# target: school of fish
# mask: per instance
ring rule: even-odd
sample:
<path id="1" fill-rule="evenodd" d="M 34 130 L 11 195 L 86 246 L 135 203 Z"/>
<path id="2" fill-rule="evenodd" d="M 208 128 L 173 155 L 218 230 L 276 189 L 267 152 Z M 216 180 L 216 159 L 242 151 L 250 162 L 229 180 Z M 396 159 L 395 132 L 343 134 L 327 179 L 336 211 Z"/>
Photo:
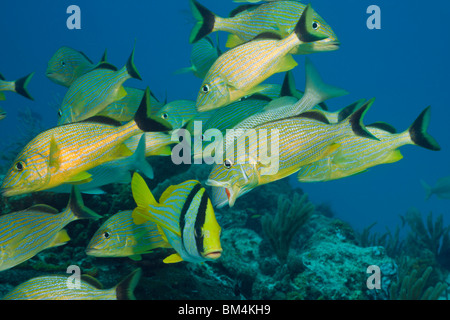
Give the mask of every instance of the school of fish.
<path id="1" fill-rule="evenodd" d="M 71 194 L 67 208 L 61 212 L 45 204 L 34 205 L 21 211 L 0 215 L 0 272 L 12 268 L 51 247 L 63 245 L 71 240 L 64 227 L 79 219 L 101 219 L 102 215 L 83 206 L 82 193 L 103 194 L 103 186 L 113 183 L 130 184 L 136 206 L 108 217 L 87 244 L 85 254 L 97 257 L 126 257 L 135 260 L 157 248 L 171 248 L 173 253 L 164 258 L 163 263 L 214 261 L 222 256 L 221 229 L 215 215 L 215 209 L 228 205 L 232 207 L 241 196 L 260 186 L 295 174 L 299 182 L 320 182 L 340 179 L 364 172 L 377 165 L 399 161 L 402 157 L 399 147 L 410 144 L 436 151 L 441 149 L 438 142 L 426 132 L 430 121 L 430 107 L 425 108 L 408 129 L 399 133 L 389 124 L 382 122 L 364 125 L 364 116 L 374 104 L 374 99 L 361 99 L 336 111 L 328 111 L 325 101 L 348 94 L 346 90 L 325 82 L 309 58 L 305 59 L 304 71 L 306 82 L 304 90 L 296 89 L 293 70 L 301 69 L 296 60 L 303 55 L 338 50 L 340 43 L 331 26 L 309 5 L 294 0 L 278 1 L 233 1 L 251 3 L 238 6 L 226 17 L 219 16 L 195 0 L 188 1 L 196 21 L 189 38 L 192 48 L 189 66 L 175 71 L 177 74 L 190 72 L 202 81 L 197 93 L 182 100 L 160 102 L 150 90 L 124 86 L 128 78 L 143 80 L 134 61 L 135 47 L 121 69 L 107 61 L 107 51 L 96 64 L 82 52 L 67 46 L 59 48 L 49 60 L 46 75 L 49 80 L 68 89 L 58 110 L 58 125 L 40 133 L 25 146 L 10 166 L 1 186 L 1 193 L 4 198 L 41 191 Z M 13 289 L 3 299 L 135 299 L 133 292 L 143 271 L 137 268 L 113 288 L 105 289 L 92 277 L 83 276 L 79 290 L 68 289 L 66 274 L 33 278 Z M 145 181 L 155 177 L 147 157 L 178 155 L 182 149 L 184 158 L 193 159 L 193 165 L 211 166 L 207 181 L 188 180 L 168 187 L 157 201 Z M 27 87 L 34 73 L 12 82 L 0 74 L 0 100 L 6 100 L 6 91 L 11 91 L 33 101 Z M 449 198 L 450 183 L 446 177 L 433 188 L 422 182 L 429 198 L 433 193 L 442 198 Z M 224 50 L 211 34 L 219 31 L 229 33 Z M 269 82 L 276 73 L 286 73 L 283 84 Z M 6 112 L 0 108 L 0 120 L 6 117 Z"/>

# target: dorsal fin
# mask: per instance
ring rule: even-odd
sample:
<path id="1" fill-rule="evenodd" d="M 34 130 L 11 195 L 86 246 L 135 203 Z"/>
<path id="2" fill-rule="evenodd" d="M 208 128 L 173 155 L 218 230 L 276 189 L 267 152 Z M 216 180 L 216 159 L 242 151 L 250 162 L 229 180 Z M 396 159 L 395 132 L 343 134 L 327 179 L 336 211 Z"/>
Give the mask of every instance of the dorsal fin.
<path id="1" fill-rule="evenodd" d="M 44 213 L 57 214 L 60 212 L 55 208 L 48 205 L 42 204 L 37 204 L 39 205 L 34 205 L 30 207 L 23 211 L 36 211 Z"/>
<path id="2" fill-rule="evenodd" d="M 81 280 L 82 280 L 87 283 L 93 286 L 98 289 L 103 289 L 103 286 L 98 280 L 91 276 L 86 274 L 84 274 L 80 276 Z"/>
<path id="3" fill-rule="evenodd" d="M 397 130 L 391 125 L 385 122 L 376 122 L 369 125 L 366 125 L 366 127 L 370 127 L 377 128 L 384 131 L 394 134 L 397 133 Z"/>
<path id="4" fill-rule="evenodd" d="M 323 113 L 318 110 L 311 110 L 304 112 L 294 118 L 305 118 L 315 120 L 322 122 L 326 124 L 330 124 L 330 123 L 327 118 Z"/>
<path id="5" fill-rule="evenodd" d="M 269 102 L 273 100 L 269 97 L 263 94 L 259 93 L 254 93 L 256 94 L 253 94 L 247 98 L 246 99 L 246 100 L 251 99 L 256 100 L 260 100 L 269 101 Z"/>
<path id="6" fill-rule="evenodd" d="M 103 124 L 110 125 L 118 127 L 122 125 L 121 122 L 118 121 L 114 119 L 110 118 L 106 116 L 98 116 L 98 115 L 84 120 L 79 122 L 86 122 Z"/>
<path id="7" fill-rule="evenodd" d="M 249 41 L 262 40 L 280 40 L 284 38 L 280 35 L 274 32 L 262 32 L 264 33 L 259 34 L 251 40 Z"/>
<path id="8" fill-rule="evenodd" d="M 82 51 L 78 51 L 83 57 L 84 55 L 84 58 L 88 60 L 91 64 L 94 64 L 90 58 L 83 52 Z"/>
<path id="9" fill-rule="evenodd" d="M 245 4 L 237 7 L 230 12 L 229 17 L 234 17 L 240 13 L 247 10 L 252 10 L 259 6 L 258 4 Z"/>
<path id="10" fill-rule="evenodd" d="M 100 63 L 96 66 L 94 70 L 97 69 L 104 69 L 109 70 L 116 71 L 118 70 L 116 66 L 115 66 L 110 63 L 106 62 L 102 62 Z"/>

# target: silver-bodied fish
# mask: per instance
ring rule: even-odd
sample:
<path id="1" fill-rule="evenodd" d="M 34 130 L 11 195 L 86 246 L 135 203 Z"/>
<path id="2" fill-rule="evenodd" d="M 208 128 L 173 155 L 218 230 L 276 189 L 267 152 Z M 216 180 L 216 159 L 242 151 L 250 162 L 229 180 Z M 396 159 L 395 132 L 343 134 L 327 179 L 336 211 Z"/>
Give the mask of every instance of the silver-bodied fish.
<path id="1" fill-rule="evenodd" d="M 33 278 L 21 284 L 8 293 L 2 298 L 5 300 L 136 300 L 133 292 L 139 281 L 142 273 L 142 269 L 136 269 L 115 286 L 109 289 L 103 289 L 103 286 L 97 280 L 90 276 L 86 275 L 82 275 L 78 284 L 67 275 L 52 275 Z"/>
<path id="2" fill-rule="evenodd" d="M 167 188 L 161 196 L 157 203 L 144 180 L 139 174 L 135 173 L 132 180 L 132 193 L 137 205 L 132 214 L 135 224 L 142 224 L 149 220 L 154 222 L 162 229 L 163 238 L 178 252 L 164 259 L 164 263 L 174 263 L 182 261 L 195 262 L 200 262 L 217 259 L 221 256 L 222 250 L 220 243 L 221 228 L 217 222 L 211 201 L 205 189 L 198 181 L 190 180 Z"/>
<path id="3" fill-rule="evenodd" d="M 4 90 L 5 91 L 12 91 L 17 93 L 28 99 L 33 100 L 35 100 L 33 98 L 28 91 L 27 87 L 30 81 L 34 74 L 34 71 L 33 73 L 14 81 L 7 81 L 4 76 L 0 73 L 0 100 L 5 100 Z"/>
<path id="4" fill-rule="evenodd" d="M 63 86 L 68 87 L 77 79 L 83 75 L 95 69 L 100 64 L 106 62 L 106 50 L 99 64 L 94 64 L 88 56 L 82 52 L 66 46 L 62 46 L 56 51 L 47 64 L 46 76 L 55 83 Z"/>
<path id="5" fill-rule="evenodd" d="M 86 249 L 86 254 L 98 257 L 129 257 L 134 260 L 140 260 L 142 254 L 145 254 L 157 248 L 168 248 L 172 247 L 168 243 L 164 241 L 158 227 L 154 222 L 150 221 L 138 225 L 133 222 L 132 214 L 132 210 L 127 210 L 116 213 L 103 223 L 93 236 L 90 241 Z"/>
<path id="6" fill-rule="evenodd" d="M 46 205 L 36 205 L 22 211 L 10 213 L 0 216 L 0 271 L 6 270 L 15 266 L 29 259 L 45 249 L 66 244 L 71 239 L 64 227 L 71 222 L 80 219 L 98 219 L 101 217 L 89 209 L 84 206 L 80 193 L 74 186 L 66 209 L 60 213 L 56 209 Z"/>
<path id="7" fill-rule="evenodd" d="M 436 140 L 427 133 L 430 115 L 430 108 L 428 107 L 423 111 L 408 129 L 398 134 L 393 127 L 385 123 L 376 123 L 365 127 L 380 140 L 367 139 L 356 136 L 345 136 L 335 141 L 340 144 L 340 148 L 328 157 L 302 167 L 297 174 L 297 179 L 301 182 L 311 182 L 328 181 L 342 178 L 367 171 L 368 169 L 377 165 L 391 163 L 401 160 L 403 157 L 399 148 L 405 145 L 414 145 L 436 151 L 441 149 Z"/>
<path id="8" fill-rule="evenodd" d="M 214 31 L 224 31 L 230 33 L 225 47 L 231 48 L 251 40 L 261 34 L 269 32 L 278 34 L 283 38 L 292 33 L 297 22 L 305 9 L 306 5 L 296 1 L 281 1 L 269 2 L 256 5 L 243 5 L 233 10 L 228 18 L 217 16 L 205 7 L 194 0 L 191 0 L 191 10 L 197 22 L 192 31 L 190 37 L 190 42 L 193 43 Z M 327 36 L 315 42 L 303 43 L 292 50 L 292 54 L 308 54 L 316 52 L 337 50 L 339 47 L 339 41 L 335 33 L 325 20 L 315 12 L 312 17 L 313 27 Z"/>
<path id="9" fill-rule="evenodd" d="M 140 106 L 133 120 L 121 126 L 107 122 L 103 118 L 94 120 L 67 124 L 46 130 L 38 135 L 23 148 L 8 171 L 2 185 L 2 192 L 4 197 L 49 189 L 65 183 L 85 183 L 91 181 L 92 177 L 87 171 L 101 164 L 133 154 L 124 143 L 130 138 L 144 132 L 171 131 L 171 126 L 162 119 L 151 115 L 149 98 L 150 94 L 147 89 Z"/>
<path id="10" fill-rule="evenodd" d="M 84 120 L 97 115 L 109 105 L 120 100 L 125 97 L 127 93 L 123 86 L 124 82 L 131 78 L 142 80 L 140 75 L 134 64 L 134 48 L 125 66 L 119 70 L 115 71 L 109 64 L 102 63 L 95 69 L 76 79 L 69 88 L 63 100 L 61 107 L 59 111 L 60 115 L 58 125 Z"/>
<path id="11" fill-rule="evenodd" d="M 284 178 L 298 171 L 301 167 L 326 157 L 341 146 L 336 142 L 343 135 L 357 135 L 372 139 L 377 139 L 362 125 L 362 118 L 371 104 L 366 104 L 339 124 L 330 124 L 324 115 L 319 111 L 312 110 L 290 118 L 265 123 L 251 130 L 237 140 L 237 152 L 231 149 L 225 151 L 225 161 L 221 164 L 216 164 L 213 168 L 206 183 L 211 186 L 224 188 L 228 197 L 230 207 L 234 205 L 237 198 L 258 186 Z M 265 144 L 261 143 L 263 131 L 265 134 Z M 270 149 L 271 157 L 267 156 Z M 274 146 L 279 147 L 273 150 Z"/>
<path id="12" fill-rule="evenodd" d="M 259 84 L 276 73 L 288 71 L 294 68 L 297 64 L 289 52 L 294 48 L 305 42 L 313 42 L 328 37 L 314 26 L 313 19 L 314 11 L 308 4 L 303 12 L 293 32 L 288 37 L 281 39 L 278 35 L 264 34 L 247 43 L 241 45 L 226 52 L 219 57 L 208 72 L 199 91 L 196 102 L 197 110 L 201 112 L 222 107 L 243 97 L 262 90 L 264 86 Z"/>

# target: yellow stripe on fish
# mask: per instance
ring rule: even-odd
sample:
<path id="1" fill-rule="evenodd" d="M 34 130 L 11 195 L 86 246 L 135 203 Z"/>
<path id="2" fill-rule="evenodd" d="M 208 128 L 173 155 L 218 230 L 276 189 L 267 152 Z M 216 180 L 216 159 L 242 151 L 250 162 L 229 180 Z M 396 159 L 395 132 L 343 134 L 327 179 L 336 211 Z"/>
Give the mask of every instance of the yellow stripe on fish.
<path id="1" fill-rule="evenodd" d="M 315 162 L 301 168 L 297 175 L 297 179 L 301 182 L 311 182 L 328 181 L 342 178 L 364 172 L 369 168 L 377 165 L 391 163 L 401 160 L 402 156 L 398 148 L 402 146 L 410 144 L 420 146 L 427 149 L 437 151 L 441 149 L 435 139 L 426 132 L 428 126 L 430 114 L 430 109 L 429 107 L 424 110 L 407 130 L 401 133 L 397 133 L 389 126 L 383 123 L 379 123 L 366 126 L 369 131 L 380 140 L 379 141 L 366 139 L 356 136 L 345 136 L 336 141 L 342 146 L 335 152 L 328 157 Z"/>
<path id="2" fill-rule="evenodd" d="M 206 76 L 203 82 L 197 98 L 196 105 L 199 112 L 205 111 L 222 107 L 247 95 L 260 91 L 263 87 L 258 85 L 275 73 L 284 72 L 293 69 L 297 64 L 289 53 L 292 49 L 305 42 L 311 42 L 326 38 L 327 36 L 320 32 L 315 30 L 312 19 L 314 10 L 308 5 L 303 12 L 292 34 L 285 38 L 280 40 L 280 36 L 266 35 L 262 35 L 252 41 L 248 42 L 230 50 L 221 55 L 213 65 Z"/>
<path id="3" fill-rule="evenodd" d="M 62 46 L 56 51 L 49 61 L 47 66 L 46 75 L 50 80 L 57 84 L 68 87 L 77 79 L 83 75 L 97 68 L 100 63 L 106 62 L 106 50 L 99 64 L 95 64 L 82 52 L 66 46 Z"/>
<path id="4" fill-rule="evenodd" d="M 86 249 L 86 254 L 98 257 L 129 257 L 134 260 L 140 259 L 140 255 L 148 253 L 157 248 L 169 248 L 170 246 L 163 238 L 156 224 L 151 221 L 138 225 L 133 222 L 132 214 L 132 210 L 126 210 L 115 214 L 102 224 L 92 237 Z"/>
<path id="5" fill-rule="evenodd" d="M 49 206 L 43 205 L 36 205 L 25 210 L 11 213 L 0 216 L 0 271 L 6 270 L 15 266 L 29 259 L 47 248 L 63 245 L 69 241 L 70 239 L 64 227 L 71 222 L 80 219 L 98 219 L 101 217 L 84 206 L 80 193 L 74 186 L 66 209 L 60 213 L 55 209 Z"/>
<path id="6" fill-rule="evenodd" d="M 124 82 L 131 78 L 142 80 L 134 64 L 134 48 L 125 66 L 117 71 L 107 63 L 103 63 L 93 70 L 75 80 L 69 88 L 64 98 L 59 112 L 60 116 L 57 124 L 64 124 L 84 120 L 98 114 L 102 111 L 109 105 L 120 100 L 125 97 L 127 93 L 123 86 Z"/>
<path id="7" fill-rule="evenodd" d="M 306 5 L 296 1 L 278 1 L 270 3 L 264 3 L 257 5 L 242 5 L 233 10 L 228 18 L 220 17 L 216 15 L 195 0 L 191 0 L 191 10 L 197 22 L 192 31 L 190 37 L 190 42 L 194 43 L 208 34 L 215 31 L 224 31 L 230 33 L 226 45 L 228 49 L 251 40 L 260 34 L 269 32 L 278 34 L 283 38 L 292 33 L 297 22 L 305 9 Z M 293 49 L 292 54 L 307 54 L 315 52 L 337 50 L 339 47 L 339 41 L 336 35 L 332 29 L 322 17 L 315 12 L 312 17 L 314 25 L 317 29 L 327 36 L 324 39 L 314 42 L 305 43 Z"/>
<path id="8" fill-rule="evenodd" d="M 225 151 L 225 161 L 221 164 L 216 164 L 213 168 L 206 183 L 209 185 L 226 189 L 230 207 L 233 206 L 238 197 L 248 192 L 257 186 L 278 180 L 297 172 L 301 167 L 326 157 L 340 147 L 338 141 L 340 137 L 348 135 L 358 135 L 366 138 L 377 139 L 362 125 L 362 118 L 372 103 L 367 103 L 343 121 L 337 124 L 330 124 L 320 111 L 310 111 L 303 113 L 298 116 L 266 123 L 255 128 L 245 135 L 241 135 L 235 145 Z M 266 143 L 261 143 L 261 136 L 264 131 L 266 135 Z M 262 160 L 268 157 L 269 150 L 271 155 L 269 163 Z M 273 149 L 276 144 L 278 149 Z M 266 148 L 264 156 L 264 147 Z"/>
<path id="9" fill-rule="evenodd" d="M 4 179 L 2 189 L 3 196 L 9 196 L 49 189 L 64 183 L 83 183 L 91 180 L 91 175 L 86 171 L 92 168 L 104 163 L 126 156 L 131 156 L 131 151 L 125 146 L 124 142 L 133 136 L 144 132 L 167 131 L 171 130 L 171 126 L 162 119 L 151 115 L 150 104 L 150 91 L 147 89 L 140 106 L 133 120 L 119 127 L 114 124 L 109 124 L 103 121 L 99 122 L 87 121 L 67 124 L 44 131 L 27 144 L 17 157 Z"/>
<path id="10" fill-rule="evenodd" d="M 54 275 L 35 277 L 21 284 L 6 294 L 3 298 L 5 300 L 136 300 L 133 292 L 139 281 L 143 271 L 140 268 L 135 270 L 128 275 L 114 287 L 109 289 L 103 289 L 103 285 L 93 278 L 87 275 L 81 275 L 78 283 L 67 275 Z"/>
<path id="11" fill-rule="evenodd" d="M 222 249 L 220 243 L 221 228 L 217 222 L 211 201 L 204 187 L 198 181 L 190 180 L 166 189 L 157 202 L 140 174 L 134 173 L 131 186 L 137 206 L 132 215 L 135 223 L 142 224 L 149 220 L 154 222 L 160 227 L 166 241 L 178 252 L 164 259 L 164 263 L 173 263 L 182 261 L 195 262 L 218 259 L 221 255 Z"/>

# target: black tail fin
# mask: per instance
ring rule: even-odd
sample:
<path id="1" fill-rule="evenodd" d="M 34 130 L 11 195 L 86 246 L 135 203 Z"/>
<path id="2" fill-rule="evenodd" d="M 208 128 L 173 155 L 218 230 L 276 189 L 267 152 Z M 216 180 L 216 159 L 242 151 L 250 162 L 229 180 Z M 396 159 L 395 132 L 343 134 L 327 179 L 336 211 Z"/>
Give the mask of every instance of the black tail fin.
<path id="1" fill-rule="evenodd" d="M 133 47 L 133 50 L 126 64 L 126 68 L 129 75 L 133 78 L 140 80 L 142 80 L 142 79 L 134 63 L 134 57 L 135 47 Z"/>
<path id="2" fill-rule="evenodd" d="M 160 117 L 153 116 L 151 112 L 151 104 L 150 100 L 151 92 L 148 86 L 144 94 L 139 107 L 135 115 L 134 120 L 140 129 L 145 132 L 152 132 L 169 131 L 173 129 L 171 124 Z"/>
<path id="3" fill-rule="evenodd" d="M 373 98 L 367 102 L 361 107 L 351 114 L 348 118 L 350 124 L 352 128 L 352 131 L 358 136 L 376 140 L 380 140 L 367 130 L 367 129 L 364 125 L 362 119 L 363 121 L 364 116 L 373 103 L 375 99 Z"/>
<path id="4" fill-rule="evenodd" d="M 68 206 L 67 206 L 78 219 L 92 219 L 96 220 L 98 219 L 102 217 L 96 213 L 92 210 L 84 206 L 83 200 L 80 192 L 77 186 L 73 185 L 69 201 Z"/>
<path id="5" fill-rule="evenodd" d="M 328 38 L 329 37 L 320 31 L 315 30 L 314 25 L 313 17 L 315 12 L 309 3 L 305 8 L 297 24 L 294 29 L 294 31 L 299 39 L 303 42 L 312 42 Z"/>
<path id="6" fill-rule="evenodd" d="M 121 281 L 116 287 L 116 294 L 117 300 L 135 300 L 134 291 L 135 288 L 139 282 L 140 278 L 142 274 L 142 269 L 138 268 L 132 272 Z"/>
<path id="7" fill-rule="evenodd" d="M 280 97 L 287 96 L 291 96 L 295 97 L 299 99 L 304 95 L 296 89 L 296 86 L 294 77 L 292 72 L 291 71 L 287 71 L 284 79 L 280 93 Z"/>
<path id="8" fill-rule="evenodd" d="M 417 118 L 409 128 L 409 132 L 411 139 L 416 145 L 435 151 L 441 150 L 440 146 L 435 139 L 426 132 L 429 124 L 430 118 L 430 106 L 428 106 Z"/>
<path id="9" fill-rule="evenodd" d="M 366 99 L 361 99 L 357 101 L 340 110 L 338 114 L 338 122 L 339 122 L 345 119 L 351 114 L 358 108 L 362 106 L 365 100 Z"/>
<path id="10" fill-rule="evenodd" d="M 15 92 L 31 100 L 34 100 L 27 90 L 28 83 L 29 83 L 31 79 L 34 74 L 34 72 L 26 76 L 15 81 Z"/>
<path id="11" fill-rule="evenodd" d="M 191 44 L 196 42 L 212 32 L 214 27 L 215 21 L 215 15 L 208 9 L 194 0 L 191 0 L 190 3 L 191 10 L 194 17 L 197 21 L 191 32 L 189 41 Z"/>

